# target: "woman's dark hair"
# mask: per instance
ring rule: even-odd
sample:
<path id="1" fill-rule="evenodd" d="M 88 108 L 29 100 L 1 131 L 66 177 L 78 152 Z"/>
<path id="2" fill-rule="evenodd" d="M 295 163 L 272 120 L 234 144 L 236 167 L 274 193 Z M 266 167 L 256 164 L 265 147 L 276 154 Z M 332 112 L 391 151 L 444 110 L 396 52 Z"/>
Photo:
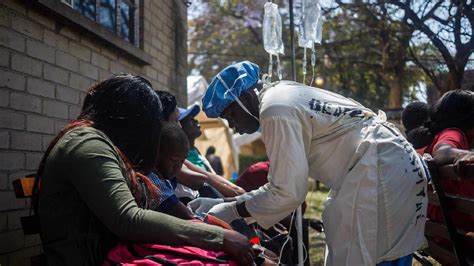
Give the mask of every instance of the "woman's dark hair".
<path id="1" fill-rule="evenodd" d="M 162 116 L 163 114 L 163 119 L 164 121 L 168 121 L 171 114 L 175 111 L 177 107 L 177 103 L 176 99 L 174 95 L 166 91 L 158 90 L 155 91 L 159 98 L 162 104 L 163 109 Z"/>
<path id="2" fill-rule="evenodd" d="M 430 108 L 429 115 L 429 119 L 425 123 L 408 134 L 407 138 L 417 149 L 429 145 L 433 140 L 434 136 L 443 130 L 449 128 L 457 128 L 464 132 L 470 129 L 474 128 L 474 93 L 466 90 L 454 90 L 446 93 Z"/>
<path id="3" fill-rule="evenodd" d="M 40 182 L 48 155 L 59 140 L 69 131 L 78 127 L 93 127 L 105 133 L 112 141 L 127 170 L 132 193 L 140 206 L 144 207 L 141 201 L 145 192 L 141 184 L 145 185 L 151 192 L 156 192 L 156 188 L 153 184 L 145 175 L 134 172 L 138 170 L 146 174 L 153 169 L 156 163 L 158 151 L 159 140 L 158 136 L 160 132 L 162 107 L 159 99 L 152 89 L 151 83 L 143 77 L 126 74 L 118 74 L 96 84 L 89 89 L 85 98 L 82 110 L 78 118 L 67 124 L 58 134 L 48 147 L 40 163 L 35 182 L 33 207 L 37 210 L 37 197 L 40 187 Z M 153 196 L 157 193 L 149 193 Z"/>
<path id="4" fill-rule="evenodd" d="M 84 100 L 82 111 L 78 118 L 93 121 L 94 127 L 104 132 L 132 163 L 135 169 L 139 169 L 145 172 L 150 172 L 156 161 L 158 143 L 156 139 L 159 134 L 162 109 L 161 102 L 152 89 L 151 83 L 147 80 L 139 76 L 127 75 L 116 75 L 111 78 L 101 82 L 90 89 Z"/>

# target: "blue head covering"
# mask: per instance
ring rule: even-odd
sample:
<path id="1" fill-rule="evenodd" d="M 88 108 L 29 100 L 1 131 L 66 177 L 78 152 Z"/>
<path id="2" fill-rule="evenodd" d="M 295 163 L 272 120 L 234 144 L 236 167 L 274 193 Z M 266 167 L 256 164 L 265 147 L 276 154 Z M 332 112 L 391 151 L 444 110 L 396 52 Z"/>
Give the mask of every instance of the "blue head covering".
<path id="1" fill-rule="evenodd" d="M 207 89 L 202 100 L 203 104 L 202 109 L 210 119 L 219 117 L 221 113 L 243 93 L 256 84 L 259 79 L 259 66 L 249 61 L 245 61 L 237 63 L 228 66 L 216 75 Z"/>
<path id="2" fill-rule="evenodd" d="M 191 115 L 191 116 L 195 117 L 200 111 L 200 108 L 198 104 L 194 104 L 186 109 L 182 108 L 178 108 L 179 112 L 179 121 L 180 121 L 185 118 Z"/>

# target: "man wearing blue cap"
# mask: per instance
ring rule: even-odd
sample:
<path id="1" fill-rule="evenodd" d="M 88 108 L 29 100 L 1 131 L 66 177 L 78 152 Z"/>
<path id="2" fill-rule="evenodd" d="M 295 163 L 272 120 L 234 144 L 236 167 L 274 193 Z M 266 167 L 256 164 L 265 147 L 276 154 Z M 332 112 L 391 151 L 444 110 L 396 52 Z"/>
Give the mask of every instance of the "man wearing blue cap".
<path id="1" fill-rule="evenodd" d="M 212 197 L 233 196 L 243 194 L 245 191 L 241 188 L 230 182 L 226 179 L 216 174 L 207 160 L 201 154 L 195 146 L 195 141 L 202 133 L 199 123 L 195 118 L 200 111 L 199 105 L 195 104 L 186 109 L 182 108 L 178 108 L 179 112 L 179 122 L 189 141 L 190 148 L 184 164 L 185 166 L 178 176 L 188 182 L 190 178 L 197 177 L 199 181 L 203 179 L 198 175 L 204 175 L 206 181 L 200 184 L 200 188 L 195 190 L 182 184 L 177 184 L 176 193 L 181 200 L 186 203 L 195 198 L 199 195 L 201 197 Z"/>
<path id="2" fill-rule="evenodd" d="M 427 203 L 426 190 L 427 180 L 422 161 L 395 126 L 385 122 L 383 115 L 377 116 L 369 109 L 352 100 L 331 92 L 290 81 L 283 81 L 263 85 L 259 79 L 259 67 L 251 62 L 245 61 L 228 66 L 213 79 L 203 98 L 203 110 L 208 117 L 220 117 L 226 119 L 231 127 L 240 133 L 253 133 L 260 128 L 270 162 L 269 182 L 259 189 L 231 199 L 212 207 L 215 201 L 204 199 L 195 200 L 188 205 L 194 209 L 211 214 L 228 222 L 241 217 L 251 217 L 264 228 L 270 227 L 289 214 L 304 201 L 307 192 L 308 176 L 322 182 L 331 189 L 323 214 L 328 252 L 326 259 L 326 265 L 386 265 L 411 265 L 412 254 L 425 244 L 424 231 Z"/>
<path id="3" fill-rule="evenodd" d="M 188 140 L 190 144 L 190 149 L 188 154 L 187 159 L 195 165 L 207 171 L 212 171 L 210 165 L 201 154 L 195 146 L 195 140 L 202 135 L 202 133 L 200 125 L 196 118 L 195 118 L 200 111 L 199 105 L 196 104 L 186 109 L 179 108 L 180 113 L 179 120 L 183 130 L 187 136 Z"/>

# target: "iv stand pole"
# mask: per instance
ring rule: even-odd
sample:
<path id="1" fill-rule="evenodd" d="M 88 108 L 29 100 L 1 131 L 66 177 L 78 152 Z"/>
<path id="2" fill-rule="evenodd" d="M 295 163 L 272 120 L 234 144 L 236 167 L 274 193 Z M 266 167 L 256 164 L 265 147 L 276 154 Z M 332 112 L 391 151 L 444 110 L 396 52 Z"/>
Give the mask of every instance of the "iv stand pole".
<path id="1" fill-rule="evenodd" d="M 294 81 L 296 80 L 295 57 L 294 38 L 294 21 L 293 4 L 293 0 L 289 0 L 289 4 L 290 26 L 290 39 L 291 61 L 291 80 Z M 296 222 L 297 236 L 298 258 L 298 265 L 304 265 L 303 258 L 303 239 L 302 216 L 302 209 L 301 205 L 297 208 L 296 215 Z"/>
<path id="2" fill-rule="evenodd" d="M 294 81 L 296 80 L 296 75 L 295 60 L 295 56 L 294 37 L 294 21 L 293 4 L 293 0 L 289 0 L 289 4 L 290 26 L 290 40 L 291 60 L 291 80 Z"/>

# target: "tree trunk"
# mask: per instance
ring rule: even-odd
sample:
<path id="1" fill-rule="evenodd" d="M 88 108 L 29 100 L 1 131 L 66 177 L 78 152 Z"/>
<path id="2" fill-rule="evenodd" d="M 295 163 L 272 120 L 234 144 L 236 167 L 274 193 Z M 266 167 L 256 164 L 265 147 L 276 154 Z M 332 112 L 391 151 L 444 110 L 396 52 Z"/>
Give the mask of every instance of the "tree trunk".
<path id="1" fill-rule="evenodd" d="M 440 91 L 435 85 L 431 84 L 428 83 L 427 86 L 426 90 L 427 96 L 427 101 L 428 105 L 431 105 L 435 103 L 440 97 L 441 93 Z"/>
<path id="2" fill-rule="evenodd" d="M 392 109 L 395 108 L 401 108 L 402 106 L 402 86 L 399 80 L 395 78 L 392 78 L 388 80 L 389 86 L 389 91 L 388 108 Z"/>
<path id="3" fill-rule="evenodd" d="M 448 91 L 452 90 L 461 89 L 462 85 L 462 82 L 464 73 L 464 69 L 463 69 L 460 71 L 458 71 L 454 69 L 449 69 L 449 71 L 446 83 L 445 82 L 446 86 L 442 89 L 444 89 L 441 93 L 443 94 Z"/>

